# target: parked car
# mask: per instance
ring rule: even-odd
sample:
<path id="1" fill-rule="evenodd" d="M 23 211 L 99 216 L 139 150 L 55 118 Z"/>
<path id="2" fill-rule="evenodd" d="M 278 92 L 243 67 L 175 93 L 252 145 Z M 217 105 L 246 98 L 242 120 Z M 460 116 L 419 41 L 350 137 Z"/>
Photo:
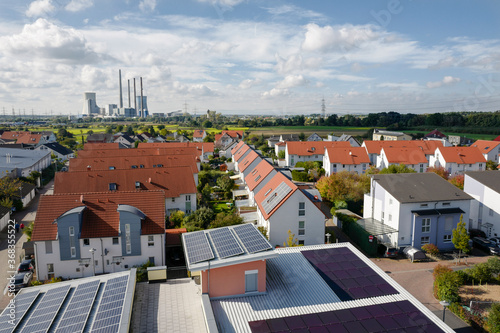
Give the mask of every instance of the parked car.
<path id="1" fill-rule="evenodd" d="M 500 247 L 499 247 L 494 243 L 484 238 L 480 237 L 476 237 L 472 239 L 473 247 L 481 250 L 488 253 L 489 254 L 499 255 L 500 253 Z"/>
<path id="2" fill-rule="evenodd" d="M 14 291 L 16 292 L 23 288 L 29 286 L 31 283 L 33 278 L 33 274 L 30 270 L 25 272 L 19 273 L 15 275 L 14 280 Z"/>
<path id="3" fill-rule="evenodd" d="M 486 238 L 490 241 L 494 243 L 498 246 L 500 246 L 500 237 L 489 237 L 491 238 Z"/>
<path id="4" fill-rule="evenodd" d="M 399 254 L 399 250 L 396 248 L 395 247 L 385 246 L 386 248 L 383 255 L 386 258 L 397 258 Z"/>
<path id="5" fill-rule="evenodd" d="M 479 229 L 469 229 L 469 232 L 470 238 L 478 237 L 487 238 L 485 232 Z"/>
<path id="6" fill-rule="evenodd" d="M 32 259 L 26 259 L 28 260 L 23 260 L 19 265 L 17 269 L 17 273 L 28 272 L 33 272 L 34 270 L 34 266 L 32 262 Z"/>

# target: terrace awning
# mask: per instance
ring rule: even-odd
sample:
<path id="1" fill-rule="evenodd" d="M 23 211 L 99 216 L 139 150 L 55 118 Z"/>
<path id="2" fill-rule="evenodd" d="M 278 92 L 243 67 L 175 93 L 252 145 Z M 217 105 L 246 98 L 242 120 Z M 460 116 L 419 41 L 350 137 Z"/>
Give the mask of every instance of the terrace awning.
<path id="1" fill-rule="evenodd" d="M 375 236 L 394 233 L 399 231 L 387 225 L 382 223 L 382 222 L 372 218 L 366 218 L 355 221 L 359 224 L 359 225 L 369 233 Z"/>

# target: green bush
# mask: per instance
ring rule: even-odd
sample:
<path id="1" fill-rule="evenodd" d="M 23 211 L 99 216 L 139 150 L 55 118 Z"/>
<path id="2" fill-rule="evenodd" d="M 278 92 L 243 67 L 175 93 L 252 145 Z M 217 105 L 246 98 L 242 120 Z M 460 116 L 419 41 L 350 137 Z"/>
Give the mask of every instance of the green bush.
<path id="1" fill-rule="evenodd" d="M 421 247 L 423 251 L 431 255 L 435 255 L 439 254 L 439 250 L 438 248 L 435 244 L 429 243 L 427 244 L 426 244 Z"/>
<path id="2" fill-rule="evenodd" d="M 492 257 L 488 259 L 486 263 L 490 269 L 492 274 L 499 274 L 500 272 L 500 259 L 497 257 Z"/>
<path id="3" fill-rule="evenodd" d="M 434 280 L 435 279 L 440 275 L 447 272 L 452 272 L 452 269 L 447 266 L 439 264 L 434 268 L 433 273 Z"/>
<path id="4" fill-rule="evenodd" d="M 490 333 L 500 333 L 500 303 L 496 303 L 492 305 L 490 309 L 487 321 L 488 329 Z"/>
<path id="5" fill-rule="evenodd" d="M 459 289 L 462 284 L 461 277 L 456 273 L 451 271 L 447 271 L 440 274 L 435 278 L 434 283 L 434 295 L 436 299 L 441 300 L 445 300 L 451 303 L 460 301 Z"/>
<path id="6" fill-rule="evenodd" d="M 292 170 L 292 178 L 294 181 L 298 181 L 305 182 L 309 181 L 308 173 L 304 171 Z"/>
<path id="7" fill-rule="evenodd" d="M 466 273 L 470 276 L 472 280 L 482 283 L 487 282 L 491 280 L 493 276 L 490 267 L 487 263 L 478 263 L 480 264 L 476 264 L 473 268 L 466 269 Z"/>
<path id="8" fill-rule="evenodd" d="M 455 272 L 461 279 L 463 285 L 464 284 L 468 283 L 472 281 L 472 279 L 467 273 L 465 270 L 459 270 Z"/>
<path id="9" fill-rule="evenodd" d="M 154 265 L 153 263 L 149 262 L 149 259 L 147 262 L 143 264 L 138 266 L 134 266 L 136 269 L 137 267 L 136 274 L 136 281 L 139 282 L 143 282 L 147 281 L 147 267 L 153 267 Z"/>

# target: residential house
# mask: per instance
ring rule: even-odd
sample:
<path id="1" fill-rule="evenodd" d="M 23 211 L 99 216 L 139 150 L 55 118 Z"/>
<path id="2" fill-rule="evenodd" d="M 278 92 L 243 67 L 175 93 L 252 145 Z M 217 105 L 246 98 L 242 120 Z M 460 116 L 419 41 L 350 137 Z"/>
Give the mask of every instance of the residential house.
<path id="1" fill-rule="evenodd" d="M 373 141 L 395 141 L 412 140 L 411 136 L 402 132 L 390 131 L 375 129 L 374 130 L 372 138 Z"/>
<path id="2" fill-rule="evenodd" d="M 454 146 L 468 146 L 472 145 L 475 141 L 475 139 L 464 137 L 457 135 L 449 135 L 448 138 L 449 143 Z"/>
<path id="3" fill-rule="evenodd" d="M 141 191 L 137 192 L 118 192 L 84 193 L 44 195 L 40 199 L 31 240 L 35 243 L 35 257 L 38 280 L 47 280 L 53 277 L 61 277 L 65 279 L 87 277 L 96 274 L 110 273 L 128 270 L 134 266 L 143 264 L 148 261 L 160 266 L 165 264 L 165 211 L 163 207 L 164 195 L 163 191 Z"/>
<path id="4" fill-rule="evenodd" d="M 300 141 L 299 136 L 298 134 L 281 134 L 280 136 L 280 140 L 278 140 L 282 142 L 291 141 Z"/>
<path id="5" fill-rule="evenodd" d="M 269 147 L 275 147 L 275 145 L 281 142 L 280 140 L 280 136 L 271 135 L 267 140 L 268 146 Z"/>
<path id="6" fill-rule="evenodd" d="M 255 203 L 254 194 L 259 192 L 265 184 L 277 174 L 277 172 L 271 164 L 265 160 L 260 160 L 259 164 L 256 165 L 250 173 L 246 175 L 244 179 L 249 198 L 249 204 L 254 207 Z"/>
<path id="7" fill-rule="evenodd" d="M 408 173 L 400 174 L 372 175 L 370 194 L 365 194 L 363 214 L 365 226 L 371 226 L 371 229 L 366 231 L 375 233 L 380 242 L 389 244 L 396 247 L 401 248 L 408 246 L 419 248 L 428 243 L 434 244 L 441 250 L 450 250 L 454 248 L 452 241 L 452 230 L 455 229 L 463 214 L 463 221 L 468 222 L 472 197 L 436 174 L 432 173 Z M 378 230 L 377 234 L 371 230 Z"/>
<path id="8" fill-rule="evenodd" d="M 133 148 L 135 143 L 135 141 L 133 138 L 126 134 L 122 134 L 118 136 L 114 136 L 116 137 L 114 141 L 115 143 L 119 143 L 130 148 Z"/>
<path id="9" fill-rule="evenodd" d="M 238 171 L 243 174 L 242 178 L 246 177 L 250 172 L 254 170 L 255 167 L 259 164 L 262 159 L 258 153 L 251 149 L 250 150 L 249 154 L 245 156 L 246 157 L 240 159 L 237 165 L 237 171 Z"/>
<path id="10" fill-rule="evenodd" d="M 478 171 L 485 170 L 486 166 L 486 160 L 477 147 L 438 147 L 435 152 L 434 156 L 431 157 L 429 166 L 437 168 L 442 167 L 449 172 L 450 175 L 462 174 L 467 171 Z"/>
<path id="11" fill-rule="evenodd" d="M 32 171 L 36 171 L 40 172 L 51 165 L 51 154 L 49 151 L 31 150 L 18 149 L 0 148 L 0 178 L 8 174 L 15 178 L 22 177 L 28 177 Z"/>
<path id="12" fill-rule="evenodd" d="M 215 146 L 214 147 L 214 142 L 200 142 L 195 144 L 199 151 L 201 148 L 202 153 L 201 156 L 203 161 L 208 162 L 211 156 L 213 157 Z"/>
<path id="13" fill-rule="evenodd" d="M 285 157 L 286 165 L 290 167 L 295 166 L 297 162 L 316 161 L 322 161 L 325 153 L 325 148 L 330 147 L 342 147 L 347 148 L 351 147 L 349 142 L 330 142 L 326 141 L 316 142 L 298 142 L 288 141 L 285 150 Z"/>
<path id="14" fill-rule="evenodd" d="M 421 140 L 403 141 L 377 141 L 365 140 L 361 146 L 366 148 L 366 149 L 372 165 L 377 165 L 380 153 L 383 148 L 407 148 L 409 149 L 418 148 L 423 151 L 428 163 L 429 163 L 431 156 L 434 156 L 435 151 L 437 147 L 443 147 L 443 143 L 438 141 Z"/>
<path id="15" fill-rule="evenodd" d="M 238 143 L 234 141 L 225 146 L 220 148 L 219 153 L 219 157 L 224 157 L 227 159 L 232 158 L 232 154 L 231 152 L 233 148 L 235 148 Z"/>
<path id="16" fill-rule="evenodd" d="M 196 195 L 197 193 L 196 184 L 190 167 L 173 167 L 169 168 L 164 167 L 162 168 L 145 169 L 141 168 L 124 170 L 111 170 L 56 173 L 54 184 L 54 194 L 71 193 L 102 192 L 108 191 L 127 192 L 136 191 L 140 192 L 145 191 L 160 190 L 164 193 L 165 199 L 164 205 L 167 212 L 181 210 L 188 214 L 196 210 Z"/>
<path id="17" fill-rule="evenodd" d="M 8 224 L 11 219 L 11 212 L 12 214 L 11 208 L 0 206 L 0 230 L 4 230 L 4 228 L 6 228 Z"/>
<path id="18" fill-rule="evenodd" d="M 414 170 L 419 173 L 426 172 L 428 167 L 428 162 L 424 153 L 419 147 L 403 148 L 386 147 L 381 149 L 380 155 L 378 156 L 377 161 L 376 167 L 381 170 L 388 167 L 392 165 L 398 165 L 402 164 Z"/>
<path id="19" fill-rule="evenodd" d="M 329 136 L 328 134 L 328 139 L 324 141 L 345 141 L 349 142 L 352 147 L 360 147 L 361 145 L 359 141 L 351 135 L 343 134 L 339 137 L 332 134 L 330 134 Z"/>
<path id="20" fill-rule="evenodd" d="M 500 202 L 500 171 L 486 171 L 466 172 L 464 182 L 464 191 L 475 199 L 471 203 L 469 222 L 469 228 L 479 229 L 485 232 L 488 237 L 500 236 L 500 207 L 498 203 Z"/>
<path id="21" fill-rule="evenodd" d="M 430 138 L 445 139 L 446 137 L 446 135 L 445 135 L 436 129 L 430 132 L 425 135 L 424 134 L 424 138 Z"/>
<path id="22" fill-rule="evenodd" d="M 477 140 L 477 141 L 472 144 L 471 147 L 475 147 L 479 149 L 479 150 L 487 161 L 492 161 L 498 164 L 500 160 L 499 158 L 500 152 L 500 141 Z"/>
<path id="23" fill-rule="evenodd" d="M 216 148 L 220 148 L 225 147 L 233 142 L 237 142 L 242 140 L 244 136 L 244 135 L 243 131 L 232 131 L 224 130 L 219 134 L 215 134 L 215 146 Z"/>
<path id="24" fill-rule="evenodd" d="M 113 143 L 114 139 L 114 138 L 113 134 L 109 133 L 94 133 L 92 134 L 87 136 L 87 143 Z"/>
<path id="25" fill-rule="evenodd" d="M 365 148 L 361 147 L 341 148 L 326 148 L 323 160 L 323 167 L 325 171 L 325 176 L 329 176 L 333 173 L 344 171 L 355 172 L 355 173 L 364 174 L 370 163 L 368 155 Z"/>
<path id="26" fill-rule="evenodd" d="M 323 141 L 323 139 L 316 133 L 314 133 L 310 135 L 306 140 L 307 141 Z"/>
<path id="27" fill-rule="evenodd" d="M 254 151 L 247 145 L 245 144 L 235 151 L 233 151 L 233 161 L 235 164 L 235 170 L 239 170 L 238 165 L 239 165 L 239 161 L 246 157 L 251 151 Z"/>
<path id="28" fill-rule="evenodd" d="M 206 131 L 204 130 L 194 130 L 193 135 L 193 142 L 203 142 L 203 141 L 207 135 Z"/>
<path id="29" fill-rule="evenodd" d="M 70 158 L 74 158 L 74 153 L 71 149 L 67 148 L 56 142 L 52 142 L 54 143 L 45 143 L 37 147 L 36 150 L 46 151 L 50 151 L 51 155 L 53 154 L 54 156 L 62 161 L 66 161 L 70 159 Z"/>

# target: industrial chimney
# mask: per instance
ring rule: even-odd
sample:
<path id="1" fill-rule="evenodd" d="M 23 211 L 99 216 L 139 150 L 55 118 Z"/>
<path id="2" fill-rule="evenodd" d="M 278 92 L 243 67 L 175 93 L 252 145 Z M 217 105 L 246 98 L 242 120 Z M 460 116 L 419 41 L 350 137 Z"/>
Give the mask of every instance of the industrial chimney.
<path id="1" fill-rule="evenodd" d="M 140 77 L 140 87 L 141 91 L 140 108 L 141 106 L 140 113 L 140 117 L 143 118 L 144 118 L 144 114 L 143 101 L 143 90 L 142 77 Z"/>
<path id="2" fill-rule="evenodd" d="M 130 79 L 128 79 L 128 108 L 131 108 L 131 103 L 130 88 Z"/>
<path id="3" fill-rule="evenodd" d="M 137 117 L 137 103 L 136 88 L 136 81 L 134 77 L 133 81 L 134 85 L 134 107 L 136 114 Z"/>
<path id="4" fill-rule="evenodd" d="M 122 86 L 121 73 L 121 69 L 119 69 L 119 81 L 120 97 L 120 108 L 123 108 L 123 104 L 122 91 Z"/>

